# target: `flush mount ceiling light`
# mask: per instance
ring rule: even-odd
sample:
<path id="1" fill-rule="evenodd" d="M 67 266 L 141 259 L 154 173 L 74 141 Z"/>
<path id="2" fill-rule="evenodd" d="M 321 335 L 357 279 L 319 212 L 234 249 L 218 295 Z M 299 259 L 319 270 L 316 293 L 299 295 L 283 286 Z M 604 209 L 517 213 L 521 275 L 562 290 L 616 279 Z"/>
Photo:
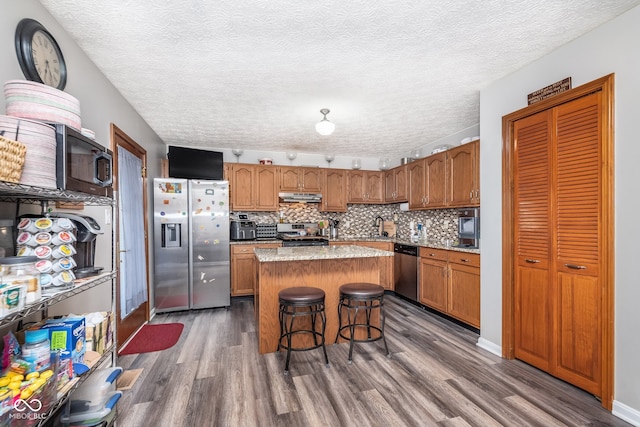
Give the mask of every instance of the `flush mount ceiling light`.
<path id="1" fill-rule="evenodd" d="M 335 128 L 335 124 L 329 121 L 326 116 L 330 111 L 329 109 L 321 109 L 320 112 L 324 116 L 322 120 L 316 124 L 316 130 L 320 135 L 327 136 L 333 133 Z"/>

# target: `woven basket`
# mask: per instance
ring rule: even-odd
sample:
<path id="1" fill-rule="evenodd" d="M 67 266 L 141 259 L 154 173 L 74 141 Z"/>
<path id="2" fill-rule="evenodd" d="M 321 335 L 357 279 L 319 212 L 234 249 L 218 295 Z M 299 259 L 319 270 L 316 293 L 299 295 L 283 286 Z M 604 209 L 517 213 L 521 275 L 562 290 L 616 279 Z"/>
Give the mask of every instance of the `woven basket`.
<path id="1" fill-rule="evenodd" d="M 20 181 L 20 179 L 25 160 L 26 152 L 26 147 L 23 143 L 5 138 L 4 136 L 0 136 L 0 180 L 16 183 Z"/>

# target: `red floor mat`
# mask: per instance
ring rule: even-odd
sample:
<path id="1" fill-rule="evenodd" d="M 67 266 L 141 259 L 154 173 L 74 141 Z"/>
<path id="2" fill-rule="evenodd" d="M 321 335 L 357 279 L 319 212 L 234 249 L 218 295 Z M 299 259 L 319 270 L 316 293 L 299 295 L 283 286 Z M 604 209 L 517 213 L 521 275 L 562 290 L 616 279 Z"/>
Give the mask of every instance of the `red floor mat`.
<path id="1" fill-rule="evenodd" d="M 163 324 L 145 324 L 135 335 L 131 340 L 118 354 L 123 355 L 152 352 L 164 350 L 169 348 L 176 344 L 179 339 L 184 327 L 183 323 L 167 323 Z"/>

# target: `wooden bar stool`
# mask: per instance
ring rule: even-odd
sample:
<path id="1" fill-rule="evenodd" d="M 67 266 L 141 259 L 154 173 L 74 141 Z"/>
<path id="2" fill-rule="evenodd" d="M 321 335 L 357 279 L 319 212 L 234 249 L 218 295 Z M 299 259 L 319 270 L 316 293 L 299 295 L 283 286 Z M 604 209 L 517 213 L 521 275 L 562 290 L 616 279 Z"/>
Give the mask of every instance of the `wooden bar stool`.
<path id="1" fill-rule="evenodd" d="M 288 375 L 291 351 L 305 351 L 322 347 L 326 366 L 328 367 L 329 363 L 325 345 L 325 330 L 326 326 L 325 305 L 325 292 L 321 289 L 313 287 L 292 287 L 280 291 L 278 295 L 279 301 L 280 338 L 279 338 L 277 351 L 285 348 L 287 352 L 284 373 Z M 292 347 L 292 336 L 298 334 L 310 334 L 313 338 L 313 344 L 303 347 Z M 298 321 L 297 329 L 294 329 L 294 320 L 302 317 L 310 317 L 310 321 L 311 325 L 309 329 L 301 329 Z M 316 326 L 317 316 L 320 316 L 321 327 L 319 332 Z"/>
<path id="2" fill-rule="evenodd" d="M 386 341 L 384 333 L 385 317 L 383 296 L 384 298 L 384 287 L 370 283 L 348 283 L 341 286 L 339 290 L 340 292 L 338 311 L 339 322 L 338 331 L 335 342 L 341 337 L 350 341 L 348 363 L 352 363 L 352 355 L 354 342 L 372 342 L 382 339 L 383 341 L 387 357 L 391 357 Z M 380 311 L 380 326 L 371 325 L 371 311 L 378 307 Z M 356 338 L 356 328 L 366 328 L 366 338 Z M 342 313 L 344 307 L 347 311 L 347 324 L 343 326 L 342 323 L 343 318 Z M 364 312 L 364 319 L 358 319 L 358 314 Z M 349 337 L 344 334 L 347 329 L 349 332 Z M 372 330 L 377 331 L 372 337 Z"/>

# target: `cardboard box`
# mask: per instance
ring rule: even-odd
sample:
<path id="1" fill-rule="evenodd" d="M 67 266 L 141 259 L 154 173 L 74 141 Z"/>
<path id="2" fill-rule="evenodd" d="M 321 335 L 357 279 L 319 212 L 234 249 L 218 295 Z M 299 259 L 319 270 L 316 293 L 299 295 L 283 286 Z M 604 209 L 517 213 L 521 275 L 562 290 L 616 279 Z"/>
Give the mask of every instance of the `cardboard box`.
<path id="1" fill-rule="evenodd" d="M 84 359 L 84 355 L 86 348 L 86 335 L 85 320 L 83 316 L 82 318 L 74 318 L 52 319 L 47 320 L 42 328 L 48 329 L 50 338 L 52 351 L 60 351 L 60 357 L 62 360 L 71 358 L 74 363 L 83 363 Z"/>

